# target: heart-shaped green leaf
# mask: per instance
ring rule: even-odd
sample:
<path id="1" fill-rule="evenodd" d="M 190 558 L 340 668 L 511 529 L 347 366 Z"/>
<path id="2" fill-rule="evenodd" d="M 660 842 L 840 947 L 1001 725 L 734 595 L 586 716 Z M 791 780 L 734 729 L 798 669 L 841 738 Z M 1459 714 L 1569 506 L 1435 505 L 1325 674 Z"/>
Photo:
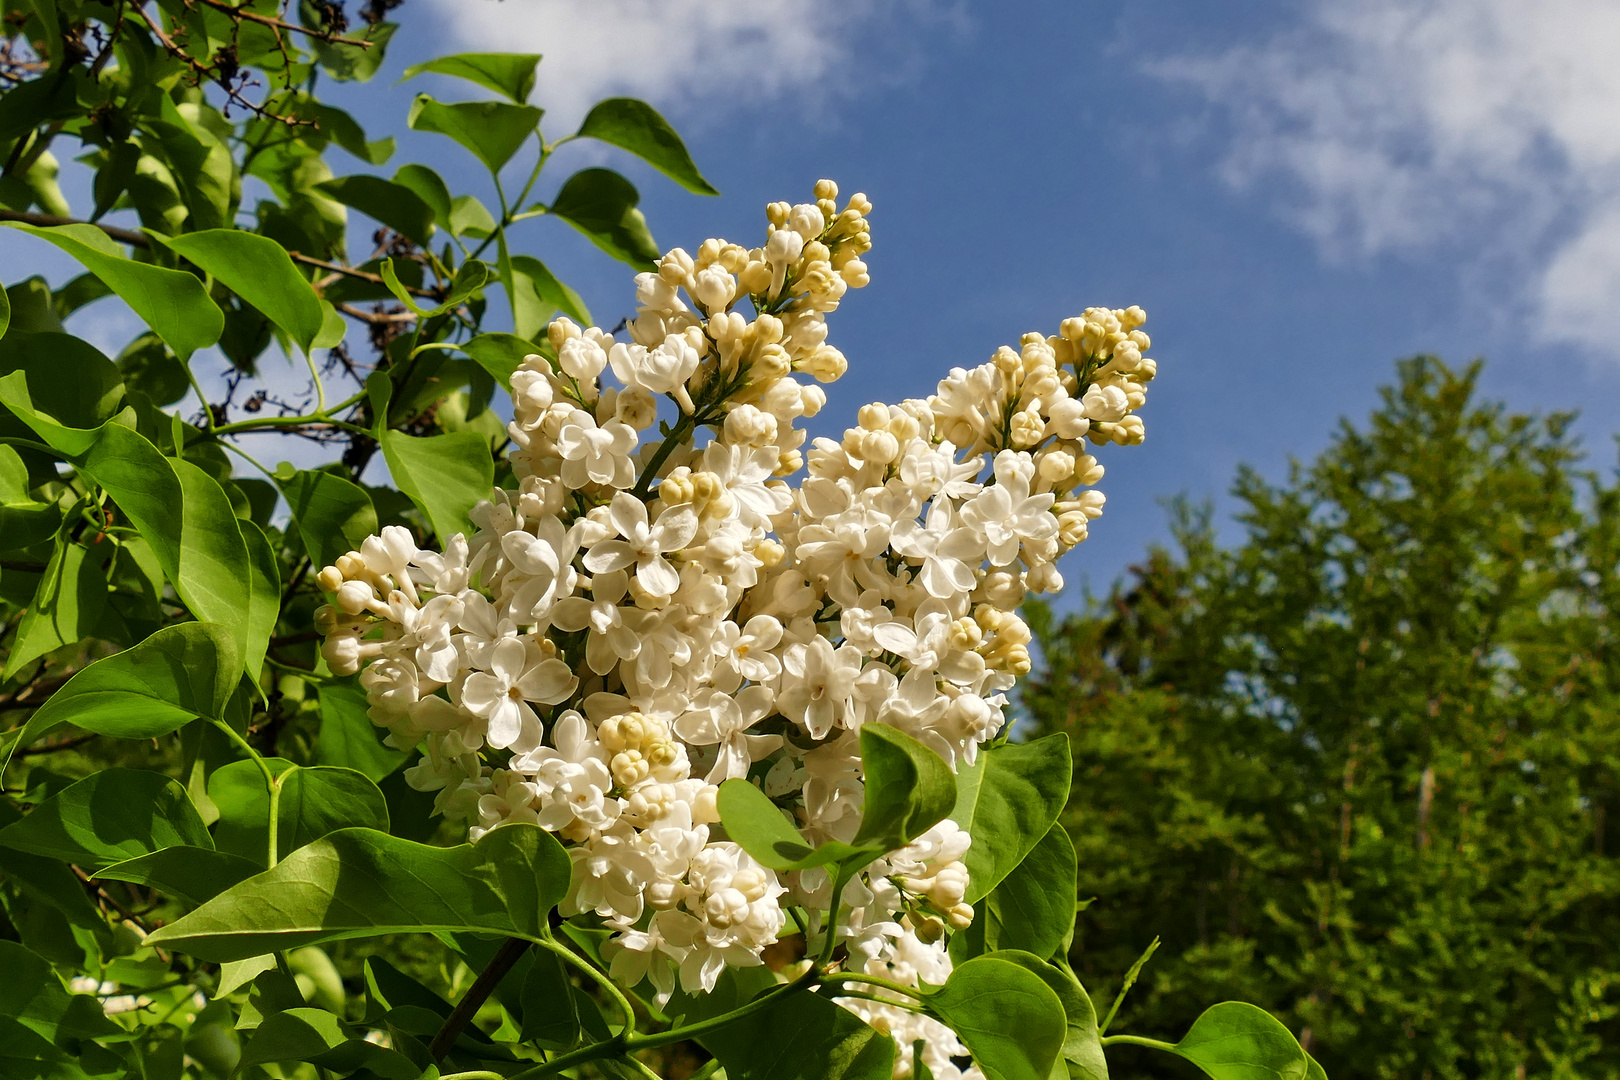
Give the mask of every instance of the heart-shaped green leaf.
<path id="1" fill-rule="evenodd" d="M 974 764 L 960 766 L 957 776 L 957 800 L 949 816 L 972 835 L 993 838 L 991 842 L 975 843 L 962 859 L 971 874 L 966 900 L 974 904 L 992 891 L 1046 834 L 1069 799 L 1071 767 L 1067 736 L 1060 732 L 1029 743 L 1010 743 L 980 752 Z"/>
<path id="2" fill-rule="evenodd" d="M 492 101 L 448 104 L 438 102 L 426 94 L 416 97 L 408 116 L 408 124 L 412 129 L 440 133 L 452 138 L 473 153 L 493 174 L 498 172 L 535 130 L 542 115 L 541 108 Z"/>
<path id="3" fill-rule="evenodd" d="M 413 932 L 467 932 L 501 934 L 537 940 L 546 932 L 547 913 L 567 894 L 572 867 L 569 858 L 555 838 L 534 825 L 518 824 L 494 829 L 473 845 L 434 848 L 363 828 L 343 829 L 295 851 L 274 868 L 247 881 L 150 935 L 148 942 L 215 962 L 247 958 L 271 951 L 336 940 Z"/>
<path id="4" fill-rule="evenodd" d="M 690 191 L 704 195 L 718 195 L 718 191 L 701 176 L 681 138 L 656 110 L 646 103 L 637 99 L 620 97 L 607 99 L 596 104 L 587 115 L 577 134 L 607 142 L 633 153 Z"/>
<path id="5" fill-rule="evenodd" d="M 536 54 L 487 53 L 469 53 L 441 57 L 408 67 L 400 79 L 400 83 L 426 72 L 462 78 L 504 95 L 520 105 L 527 101 L 534 88 L 537 66 L 542 57 Z"/>

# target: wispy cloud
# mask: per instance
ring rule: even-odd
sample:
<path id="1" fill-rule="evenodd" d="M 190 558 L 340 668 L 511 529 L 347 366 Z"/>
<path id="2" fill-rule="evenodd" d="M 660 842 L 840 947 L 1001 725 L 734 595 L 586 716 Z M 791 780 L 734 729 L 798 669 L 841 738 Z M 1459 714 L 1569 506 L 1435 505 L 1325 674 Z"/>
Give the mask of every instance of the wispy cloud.
<path id="1" fill-rule="evenodd" d="M 898 17 L 904 20 L 954 18 L 952 5 L 921 0 L 508 0 L 431 0 L 456 48 L 543 53 L 534 101 L 545 106 L 558 130 L 570 129 L 597 99 L 618 94 L 642 97 L 669 111 L 711 112 L 766 105 L 791 94 L 806 94 L 805 115 L 814 115 L 820 100 L 837 96 L 861 45 L 869 43 L 873 27 Z"/>
<path id="2" fill-rule="evenodd" d="M 1620 4 L 1610 0 L 1368 0 L 1351 4 L 1313 0 L 1295 25 L 1261 43 L 1158 61 L 1150 69 L 1161 77 L 1194 86 L 1231 116 L 1238 136 L 1223 160 L 1223 174 L 1232 185 L 1246 189 L 1262 179 L 1282 178 L 1288 193 L 1278 208 L 1285 218 L 1318 241 L 1329 258 L 1460 249 L 1508 267 L 1515 282 L 1509 302 L 1523 304 L 1541 331 L 1620 359 Z"/>

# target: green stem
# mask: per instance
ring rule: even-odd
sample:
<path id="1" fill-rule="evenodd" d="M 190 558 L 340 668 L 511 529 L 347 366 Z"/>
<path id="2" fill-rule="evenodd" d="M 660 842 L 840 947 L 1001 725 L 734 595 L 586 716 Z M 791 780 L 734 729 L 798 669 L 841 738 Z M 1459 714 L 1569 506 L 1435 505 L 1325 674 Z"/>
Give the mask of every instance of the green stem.
<path id="1" fill-rule="evenodd" d="M 751 1001 L 735 1010 L 707 1020 L 651 1034 L 628 1039 L 620 1037 L 591 1045 L 553 1059 L 536 1067 L 514 1075 L 508 1080 L 537 1080 L 585 1062 L 612 1055 L 633 1053 L 640 1050 L 655 1048 L 697 1037 L 725 1026 L 763 1009 L 787 994 L 807 989 L 817 980 L 819 974 L 813 968 L 798 979 Z"/>
<path id="2" fill-rule="evenodd" d="M 1119 1044 L 1139 1045 L 1164 1051 L 1175 1052 L 1175 1045 L 1164 1041 L 1141 1036 L 1127 1035 L 1101 1036 L 1100 1043 L 1104 1046 Z"/>
<path id="3" fill-rule="evenodd" d="M 440 1080 L 506 1080 L 503 1075 L 496 1072 L 484 1070 L 473 1070 L 440 1075 Z"/>
<path id="4" fill-rule="evenodd" d="M 310 372 L 317 396 L 317 415 L 325 415 L 327 409 L 324 385 L 319 372 L 315 364 L 311 350 L 306 348 L 305 353 L 306 363 Z"/>
<path id="5" fill-rule="evenodd" d="M 314 425 L 326 425 L 350 432 L 369 435 L 367 429 L 323 415 L 303 415 L 297 416 L 263 418 L 226 424 L 201 433 L 187 442 L 188 447 L 228 434 L 259 430 Z"/>
<path id="6" fill-rule="evenodd" d="M 1143 967 L 1159 947 L 1160 939 L 1156 936 L 1143 953 L 1127 972 L 1120 989 L 1109 1011 L 1098 1027 L 1099 1035 L 1105 1033 L 1121 1005 L 1126 995 L 1133 985 Z"/>
<path id="7" fill-rule="evenodd" d="M 635 1016 L 633 1007 L 627 998 L 608 976 L 587 963 L 563 945 L 546 937 L 538 942 L 541 947 L 553 953 L 566 963 L 588 976 L 604 988 L 613 999 L 624 1018 L 624 1026 L 620 1037 L 631 1037 L 635 1030 Z"/>
<path id="8" fill-rule="evenodd" d="M 266 785 L 269 803 L 269 822 L 267 848 L 267 866 L 272 868 L 278 863 L 278 845 L 280 781 L 263 757 L 243 736 L 223 720 L 212 720 L 213 724 L 230 738 L 237 746 L 246 751 L 259 769 Z"/>
<path id="9" fill-rule="evenodd" d="M 923 995 L 916 987 L 909 987 L 886 978 L 858 973 L 834 973 L 824 977 L 822 981 L 829 984 L 837 984 L 846 983 L 871 985 L 902 994 L 920 1001 Z"/>

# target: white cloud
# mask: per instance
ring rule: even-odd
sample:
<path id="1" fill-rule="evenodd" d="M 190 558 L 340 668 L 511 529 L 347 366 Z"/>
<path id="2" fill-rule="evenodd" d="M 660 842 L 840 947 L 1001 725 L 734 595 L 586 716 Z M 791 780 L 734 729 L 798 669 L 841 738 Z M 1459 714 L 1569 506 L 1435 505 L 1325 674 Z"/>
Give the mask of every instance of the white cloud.
<path id="1" fill-rule="evenodd" d="M 790 94 L 806 94 L 805 116 L 814 116 L 818 100 L 837 93 L 853 58 L 853 47 L 866 41 L 873 23 L 896 11 L 926 16 L 934 5 L 920 0 L 431 0 L 457 48 L 542 53 L 534 101 L 544 106 L 559 131 L 571 128 L 597 99 L 618 94 L 647 98 L 662 110 L 696 112 L 761 105 Z"/>
<path id="2" fill-rule="evenodd" d="M 1150 69 L 1163 78 L 1192 84 L 1233 115 L 1239 137 L 1222 164 L 1226 180 L 1241 188 L 1271 176 L 1287 180 L 1291 191 L 1279 212 L 1319 242 L 1330 257 L 1462 248 L 1512 270 L 1517 295 L 1505 299 L 1534 306 L 1538 321 L 1563 337 L 1620 358 L 1620 4 L 1612 0 L 1314 0 L 1297 26 L 1260 44 L 1238 46 L 1223 53 L 1158 61 Z"/>

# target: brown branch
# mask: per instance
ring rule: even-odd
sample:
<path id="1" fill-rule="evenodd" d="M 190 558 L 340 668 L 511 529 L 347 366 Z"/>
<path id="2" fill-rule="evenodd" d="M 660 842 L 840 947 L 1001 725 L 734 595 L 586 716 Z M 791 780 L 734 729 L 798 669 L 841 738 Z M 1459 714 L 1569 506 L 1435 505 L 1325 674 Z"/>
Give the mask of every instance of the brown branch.
<path id="1" fill-rule="evenodd" d="M 529 948 L 530 942 L 517 938 L 508 938 L 500 947 L 486 968 L 482 971 L 430 1042 L 429 1052 L 434 1061 L 442 1060 L 499 983 Z"/>
<path id="2" fill-rule="evenodd" d="M 42 227 L 48 227 L 72 224 L 94 224 L 112 239 L 135 247 L 151 248 L 151 239 L 143 233 L 103 223 L 90 223 L 77 219 L 42 213 L 18 211 L 0 208 L 0 221 L 16 221 Z M 380 275 L 320 260 L 289 249 L 287 253 L 294 262 L 340 275 L 379 284 L 387 284 Z M 407 291 L 414 295 L 433 300 L 443 299 L 441 295 L 433 291 L 407 287 Z"/>
<path id="3" fill-rule="evenodd" d="M 190 0 L 227 14 L 235 18 L 241 18 L 279 30 L 301 33 L 313 39 L 328 43 L 350 45 L 368 50 L 374 42 L 342 36 L 329 31 L 315 30 L 272 17 L 258 14 L 219 0 Z"/>
<path id="4" fill-rule="evenodd" d="M 339 311 L 356 319 L 374 325 L 387 325 L 414 321 L 419 317 L 415 314 L 408 311 L 393 313 L 369 312 L 346 303 L 340 303 L 335 306 Z"/>
<path id="5" fill-rule="evenodd" d="M 99 736 L 93 734 L 89 734 L 57 743 L 23 748 L 15 751 L 13 757 L 21 757 L 51 753 L 72 749 L 90 742 Z"/>

